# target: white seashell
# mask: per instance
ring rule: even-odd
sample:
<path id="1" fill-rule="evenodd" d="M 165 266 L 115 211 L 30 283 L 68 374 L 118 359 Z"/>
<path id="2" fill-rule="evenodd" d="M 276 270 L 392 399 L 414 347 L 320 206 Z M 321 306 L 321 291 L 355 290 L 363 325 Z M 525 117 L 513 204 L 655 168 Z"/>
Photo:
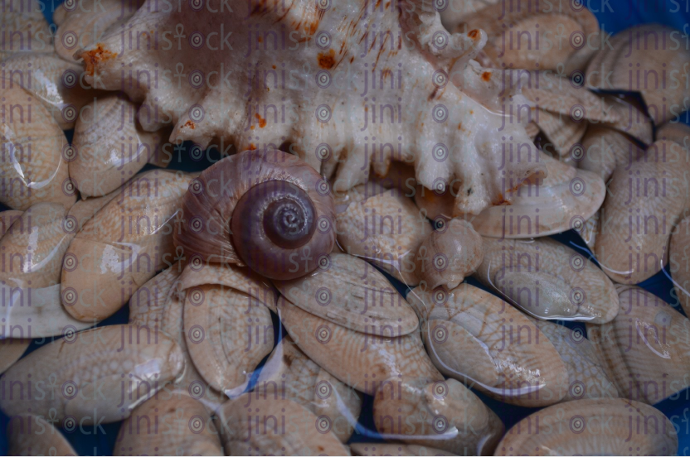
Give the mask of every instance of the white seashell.
<path id="1" fill-rule="evenodd" d="M 4 372 L 18 360 L 19 360 L 31 343 L 31 339 L 12 338 L 8 335 L 3 335 L 3 337 L 0 341 L 0 355 L 2 355 L 0 366 L 0 375 Z"/>
<path id="2" fill-rule="evenodd" d="M 628 136 L 620 132 L 604 126 L 594 125 L 590 125 L 584 137 L 582 138 L 581 147 L 578 151 L 579 157 L 578 168 L 591 171 L 601 176 L 604 182 L 608 182 L 616 167 L 621 166 L 631 162 L 631 157 L 636 157 L 643 153 L 632 139 Z"/>
<path id="3" fill-rule="evenodd" d="M 78 455 L 69 442 L 62 433 L 55 428 L 52 423 L 41 416 L 36 416 L 29 414 L 22 414 L 11 417 L 7 429 L 7 433 L 9 448 L 8 455 L 45 455 L 74 456 Z"/>
<path id="4" fill-rule="evenodd" d="M 43 14 L 45 5 L 36 0 L 23 0 L 3 5 L 2 12 L 0 16 L 0 26 L 5 36 L 0 47 L 0 61 L 19 53 L 39 53 L 52 51 L 52 33 Z"/>
<path id="5" fill-rule="evenodd" d="M 427 456 L 431 455 L 442 456 L 450 456 L 455 454 L 436 448 L 429 447 L 411 444 L 393 444 L 377 442 L 357 442 L 350 444 L 350 448 L 353 455 L 366 456 L 388 456 L 392 455 L 401 456 Z"/>

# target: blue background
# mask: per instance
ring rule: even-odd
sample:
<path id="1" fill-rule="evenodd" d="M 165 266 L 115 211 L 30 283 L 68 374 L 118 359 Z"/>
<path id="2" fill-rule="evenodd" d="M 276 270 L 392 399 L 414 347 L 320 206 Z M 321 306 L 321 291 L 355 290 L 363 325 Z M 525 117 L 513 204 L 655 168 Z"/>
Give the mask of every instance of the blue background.
<path id="1" fill-rule="evenodd" d="M 658 22 L 690 34 L 690 0 L 585 0 L 585 5 L 596 15 L 602 29 L 614 34 L 636 24 Z M 668 416 L 680 429 L 678 455 L 690 455 L 690 418 L 683 415 L 690 416 L 690 388 L 680 393 L 676 400 L 668 399 L 654 405 Z M 78 431 L 65 435 L 79 455 L 111 455 L 120 425 L 120 422 L 103 425 L 106 434 L 92 435 L 82 434 Z M 475 391 L 479 397 L 503 419 L 506 429 L 536 410 L 501 403 Z M 673 286 L 669 278 L 670 274 L 666 269 L 640 285 L 683 312 L 678 302 L 671 297 L 670 292 Z M 366 396 L 357 432 L 353 436 L 352 441 L 369 441 L 376 438 L 375 428 L 372 419 L 372 398 Z M 591 257 L 578 235 L 572 231 L 552 237 Z M 205 160 L 197 162 L 190 159 L 184 160 L 184 153 L 182 163 L 172 163 L 170 168 L 192 171 L 202 170 L 212 163 Z M 8 417 L 0 411 L 0 454 L 6 455 L 8 451 L 6 432 Z M 128 307 L 124 306 L 118 313 L 102 322 L 101 326 L 128 322 Z M 46 3 L 46 19 L 52 24 L 51 4 Z M 404 285 L 389 277 L 391 281 L 403 293 L 407 292 Z M 30 352 L 41 346 L 35 339 L 26 353 Z M 682 118 L 683 122 L 690 124 L 690 112 L 685 112 Z M 580 327 L 585 330 L 582 324 L 563 323 L 569 327 Z M 277 334 L 283 336 L 285 328 L 277 328 Z M 469 279 L 472 284 L 481 287 L 475 280 Z M 212 155 L 211 160 L 216 162 L 219 158 Z M 49 343 L 53 339 L 46 339 L 43 344 Z M 72 132 L 67 132 L 70 140 Z"/>

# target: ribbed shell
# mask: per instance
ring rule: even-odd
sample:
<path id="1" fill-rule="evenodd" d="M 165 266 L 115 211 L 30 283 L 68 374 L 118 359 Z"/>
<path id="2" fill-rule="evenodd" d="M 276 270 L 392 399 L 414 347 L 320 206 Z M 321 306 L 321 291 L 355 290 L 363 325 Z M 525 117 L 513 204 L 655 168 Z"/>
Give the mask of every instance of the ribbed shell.
<path id="1" fill-rule="evenodd" d="M 38 456 L 43 455 L 66 456 L 74 456 L 78 455 L 64 435 L 55 428 L 51 422 L 46 421 L 44 417 L 36 416 L 29 414 L 22 414 L 11 418 L 7 427 L 7 435 L 9 447 L 8 451 L 8 455 L 23 456 L 27 455 Z"/>
<path id="2" fill-rule="evenodd" d="M 573 120 L 570 116 L 562 114 L 549 112 L 539 108 L 535 116 L 535 121 L 541 130 L 546 136 L 557 153 L 561 156 L 566 156 L 572 149 L 575 145 L 579 143 L 587 128 L 587 122 L 583 119 L 579 121 Z"/>
<path id="3" fill-rule="evenodd" d="M 36 0 L 22 0 L 24 1 L 4 4 L 2 14 L 0 18 L 0 27 L 3 31 L 5 38 L 0 49 L 0 60 L 4 60 L 16 53 L 23 53 L 32 52 L 39 53 L 52 51 L 52 33 L 43 14 L 45 5 Z"/>
<path id="4" fill-rule="evenodd" d="M 77 333 L 69 338 L 63 338 L 41 347 L 19 361 L 1 376 L 0 383 L 12 387 L 0 400 L 0 408 L 10 416 L 25 413 L 30 407 L 32 413 L 46 417 L 55 417 L 60 424 L 70 417 L 78 423 L 83 418 L 83 424 L 93 424 L 93 411 L 96 407 L 102 423 L 114 422 L 128 417 L 132 409 L 153 395 L 168 382 L 172 381 L 182 374 L 184 369 L 183 355 L 178 345 L 160 332 L 138 331 L 138 327 L 126 325 L 113 325 Z M 53 391 L 55 395 L 44 395 L 39 388 Z"/>
<path id="5" fill-rule="evenodd" d="M 427 349 L 436 366 L 445 374 L 466 383 L 503 402 L 532 407 L 548 405 L 558 402 L 564 397 L 568 377 L 567 368 L 553 345 L 542 333 L 537 325 L 500 298 L 468 284 L 463 284 L 449 292 L 441 288 L 431 292 L 415 289 L 408 295 L 408 299 L 418 312 Z"/>
<path id="6" fill-rule="evenodd" d="M 678 447 L 678 440 L 673 424 L 659 411 L 645 404 L 624 399 L 595 399 L 574 401 L 549 407 L 532 414 L 513 426 L 499 444 L 494 455 L 675 455 Z"/>
<path id="7" fill-rule="evenodd" d="M 582 152 L 581 159 L 578 163 L 578 168 L 591 171 L 601 176 L 605 183 L 608 181 L 617 166 L 623 166 L 630 163 L 631 153 L 633 158 L 638 156 L 642 152 L 634 141 L 627 135 L 608 127 L 594 124 L 590 124 L 585 135 L 582 139 Z"/>

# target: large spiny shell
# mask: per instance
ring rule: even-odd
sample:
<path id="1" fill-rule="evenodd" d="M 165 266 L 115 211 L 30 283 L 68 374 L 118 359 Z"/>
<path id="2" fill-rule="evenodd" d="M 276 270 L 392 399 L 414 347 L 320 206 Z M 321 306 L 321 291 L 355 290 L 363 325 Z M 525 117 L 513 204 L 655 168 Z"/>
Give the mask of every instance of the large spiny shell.
<path id="1" fill-rule="evenodd" d="M 437 368 L 445 374 L 468 384 L 497 399 L 509 403 L 532 407 L 554 404 L 566 396 L 568 373 L 565 365 L 552 343 L 542 334 L 537 323 L 529 320 L 503 300 L 469 284 L 462 284 L 449 292 L 443 288 L 425 292 L 418 288 L 413 290 L 407 297 L 420 317 L 423 336 L 429 355 Z"/>
<path id="2" fill-rule="evenodd" d="M 365 261 L 346 254 L 333 253 L 329 255 L 330 261 L 328 268 L 318 269 L 310 275 L 290 281 L 278 281 L 274 282 L 286 300 L 312 314 L 353 330 L 364 332 L 377 327 L 395 329 L 395 334 L 403 335 L 411 333 L 418 328 L 417 316 L 404 298 L 391 285 L 385 277 Z"/>
<path id="3" fill-rule="evenodd" d="M 326 418 L 318 417 L 307 408 L 289 399 L 254 398 L 250 392 L 224 404 L 219 411 L 218 418 L 222 441 L 227 455 L 247 455 L 251 454 L 268 455 L 350 455 L 349 450 L 342 444 L 331 430 L 331 424 Z M 264 426 L 257 432 L 253 431 L 253 426 L 257 420 Z"/>
<path id="4" fill-rule="evenodd" d="M 640 455 L 677 455 L 678 439 L 673 424 L 659 411 L 645 404 L 624 399 L 588 399 L 574 401 L 552 406 L 539 411 L 527 417 L 511 428 L 499 444 L 495 455 L 628 455 L 632 453 Z"/>
<path id="5" fill-rule="evenodd" d="M 114 325 L 76 333 L 41 347 L 16 363 L 0 379 L 0 384 L 7 386 L 4 395 L 0 397 L 0 405 L 5 413 L 11 416 L 27 412 L 30 408 L 32 413 L 46 417 L 53 417 L 62 425 L 105 423 L 117 421 L 128 417 L 133 408 L 152 396 L 168 382 L 173 380 L 182 374 L 184 369 L 183 355 L 178 345 L 162 333 L 140 330 L 136 326 Z M 94 417 L 94 407 L 99 417 Z M 53 393 L 46 395 L 46 389 Z"/>
<path id="6" fill-rule="evenodd" d="M 385 437 L 393 437 L 405 442 L 427 446 L 434 446 L 457 455 L 491 455 L 504 432 L 504 427 L 498 416 L 464 385 L 453 379 L 431 383 L 419 382 L 401 382 L 396 378 L 381 383 L 375 394 L 373 416 L 378 431 Z"/>
<path id="7" fill-rule="evenodd" d="M 364 333 L 351 330 L 310 314 L 291 304 L 281 297 L 278 303 L 279 316 L 290 334 L 307 356 L 341 381 L 364 393 L 373 394 L 378 383 L 394 378 L 398 380 L 419 380 L 434 381 L 443 380 L 443 376 L 434 367 L 424 349 L 419 333 L 415 332 L 401 336 L 392 335 L 386 331 L 382 334 L 380 330 L 372 329 Z"/>
<path id="8" fill-rule="evenodd" d="M 221 455 L 223 451 L 219 436 L 211 417 L 203 404 L 189 396 L 185 395 L 167 397 L 163 394 L 158 394 L 138 406 L 123 423 L 120 428 L 113 452 L 115 456 L 150 455 L 184 455 L 207 456 Z"/>
<path id="9" fill-rule="evenodd" d="M 7 434 L 9 447 L 8 451 L 8 455 L 33 455 L 38 456 L 42 455 L 73 456 L 78 455 L 69 442 L 62 433 L 55 428 L 52 423 L 48 421 L 42 416 L 35 416 L 31 414 L 23 414 L 12 417 L 9 421 L 7 428 Z"/>
<path id="10" fill-rule="evenodd" d="M 263 367 L 255 388 L 256 397 L 289 399 L 302 405 L 319 417 L 326 417 L 330 422 L 332 431 L 344 444 L 350 438 L 358 421 L 362 405 L 362 399 L 360 394 L 337 379 L 306 356 L 297 346 L 289 335 L 280 341 Z"/>
<path id="11" fill-rule="evenodd" d="M 66 137 L 56 122 L 40 101 L 18 85 L 13 84 L 0 89 L 0 122 L 3 159 L 0 163 L 0 202 L 12 208 L 23 210 L 38 202 L 52 202 L 61 203 L 67 209 L 76 201 L 76 190 L 68 175 L 68 164 L 62 152 L 69 147 Z"/>
<path id="12" fill-rule="evenodd" d="M 111 95 L 96 99 L 85 107 L 76 124 L 72 147 L 74 151 L 69 166 L 70 175 L 83 197 L 101 196 L 116 190 L 149 162 L 165 162 L 163 151 L 169 132 L 165 130 L 153 133 L 143 131 L 136 120 L 137 106 L 118 95 Z"/>
<path id="13" fill-rule="evenodd" d="M 687 151 L 683 151 L 680 145 L 670 141 L 657 141 L 642 155 L 630 155 L 626 165 L 617 167 L 612 176 L 607 192 L 607 196 L 601 209 L 600 227 L 594 250 L 597 260 L 606 274 L 616 282 L 636 284 L 652 276 L 661 270 L 668 260 L 668 244 L 672 229 L 688 207 L 687 190 L 689 169 Z"/>
<path id="14" fill-rule="evenodd" d="M 690 370 L 690 320 L 659 298 L 638 287 L 617 285 L 621 311 L 616 319 L 609 323 L 601 326 L 587 324 L 588 337 L 595 345 L 603 362 L 611 372 L 613 380 L 622 396 L 651 404 L 656 403 L 689 386 L 688 374 Z"/>
<path id="15" fill-rule="evenodd" d="M 503 123 L 503 115 L 485 108 L 502 90 L 479 65 L 464 66 L 482 47 L 487 36 L 478 29 L 450 36 L 441 25 L 437 12 L 428 10 L 421 0 L 415 0 L 413 9 L 381 4 L 379 8 L 364 0 L 350 2 L 344 7 L 321 7 L 307 0 L 232 2 L 232 11 L 221 15 L 209 12 L 222 7 L 218 1 L 196 12 L 184 2 L 180 12 L 163 12 L 150 0 L 129 21 L 125 28 L 135 36 L 155 29 L 159 36 L 181 30 L 185 37 L 178 46 L 122 50 L 120 33 L 107 37 L 93 49 L 82 52 L 92 82 L 98 80 L 109 90 L 124 90 L 134 102 L 150 107 L 159 116 L 139 116 L 145 130 L 157 130 L 169 116 L 176 125 L 170 140 L 191 140 L 204 147 L 215 137 L 236 143 L 238 150 L 275 147 L 284 144 L 328 178 L 336 172 L 334 188 L 343 191 L 367 180 L 371 161 L 378 174 L 384 174 L 393 159 L 415 164 L 417 180 L 429 189 L 438 189 L 455 179 L 463 183 L 456 205 L 463 211 L 477 213 L 498 198 L 501 172 L 496 152 L 501 147 L 494 133 Z M 147 82 L 121 71 L 131 65 L 141 74 L 180 69 L 190 78 L 182 87 L 160 80 Z M 306 45 L 290 49 L 274 40 L 274 47 L 254 49 L 253 41 L 245 38 L 258 29 L 269 35 L 297 38 Z M 515 179 L 521 180 L 543 172 L 543 166 L 527 159 L 506 164 Z M 229 36 L 218 59 L 209 59 L 192 46 L 220 46 L 214 36 L 194 31 L 203 22 L 204 29 Z M 369 88 L 370 82 L 355 78 L 342 87 L 331 72 L 342 71 L 351 75 L 369 75 L 371 69 L 381 73 L 385 87 Z M 511 123 L 502 132 L 514 142 L 531 143 L 521 123 Z M 277 83 L 279 79 L 296 69 L 308 76 L 296 87 Z M 374 114 L 377 103 L 385 116 L 393 115 L 393 122 L 369 121 L 369 113 Z M 463 91 L 448 80 L 451 66 L 461 72 Z M 389 36 L 376 42 L 370 33 L 372 24 Z M 275 72 L 274 87 L 261 83 L 264 72 Z M 290 110 L 287 119 L 261 106 Z M 405 96 L 405 112 L 400 103 Z"/>
<path id="16" fill-rule="evenodd" d="M 187 174 L 153 170 L 136 177 L 125 184 L 117 197 L 109 201 L 84 227 L 71 243 L 64 257 L 61 286 L 63 303 L 70 314 L 79 320 L 102 319 L 111 315 L 127 302 L 135 290 L 162 269 L 174 256 L 173 233 L 177 231 L 181 216 L 183 195 L 192 177 Z"/>
<path id="17" fill-rule="evenodd" d="M 645 24 L 633 27 L 617 34 L 610 40 L 610 44 L 597 53 L 588 66 L 586 81 L 589 86 L 597 89 L 641 92 L 649 113 L 657 125 L 673 119 L 678 113 L 688 109 L 681 106 L 690 94 L 690 89 L 680 76 L 685 72 L 690 58 L 690 50 L 678 44 L 678 39 L 682 36 L 679 31 L 657 24 Z"/>
<path id="18" fill-rule="evenodd" d="M 481 282 L 497 291 L 525 312 L 541 319 L 588 321 L 599 325 L 613 320 L 618 313 L 618 299 L 613 283 L 594 263 L 572 249 L 554 240 L 544 238 L 533 240 L 503 240 L 484 238 L 486 254 L 475 275 Z"/>

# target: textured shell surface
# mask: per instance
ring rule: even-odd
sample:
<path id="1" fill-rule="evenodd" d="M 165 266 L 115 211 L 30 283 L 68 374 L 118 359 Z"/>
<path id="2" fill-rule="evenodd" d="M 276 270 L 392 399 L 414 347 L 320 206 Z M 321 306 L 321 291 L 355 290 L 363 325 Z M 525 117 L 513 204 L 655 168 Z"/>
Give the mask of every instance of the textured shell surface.
<path id="1" fill-rule="evenodd" d="M 107 90 L 124 90 L 135 103 L 142 103 L 160 116 L 140 116 L 144 129 L 153 131 L 161 127 L 161 116 L 171 118 L 175 126 L 170 141 L 190 140 L 205 148 L 216 137 L 234 143 L 239 151 L 285 145 L 328 178 L 335 174 L 334 189 L 343 191 L 367 180 L 370 162 L 381 176 L 393 159 L 415 165 L 417 181 L 431 190 L 446 186 L 454 179 L 463 182 L 455 204 L 460 211 L 477 213 L 496 200 L 501 191 L 501 144 L 493 135 L 504 122 L 503 114 L 489 109 L 501 91 L 499 70 L 486 71 L 476 63 L 468 64 L 486 42 L 486 35 L 479 29 L 449 35 L 442 25 L 437 11 L 425 8 L 420 0 L 412 1 L 414 8 L 375 7 L 364 0 L 348 2 L 332 8 L 322 8 L 307 0 L 233 2 L 233 11 L 222 15 L 209 13 L 221 6 L 214 3 L 198 12 L 185 3 L 180 11 L 162 12 L 153 0 L 144 4 L 125 26 L 134 34 L 147 33 L 156 25 L 159 33 L 174 32 L 178 24 L 190 38 L 200 23 L 212 31 L 233 30 L 227 43 L 233 50 L 219 54 L 219 59 L 208 59 L 196 49 L 219 45 L 202 31 L 191 40 L 181 40 L 181 49 L 121 49 L 121 37 L 115 33 L 82 53 L 90 83 L 97 78 Z M 174 71 L 177 64 L 198 75 L 181 88 L 165 82 L 133 84 L 120 72 L 123 64 L 153 75 L 156 68 Z M 306 45 L 288 50 L 287 43 L 247 40 L 248 33 L 255 26 L 279 37 L 295 32 Z M 544 173 L 542 165 L 526 158 L 505 164 L 518 180 Z M 505 123 L 505 136 L 516 143 L 531 144 L 522 123 Z M 317 78 L 301 79 L 298 85 L 278 82 L 292 70 L 320 71 Z M 390 31 L 390 39 L 374 42 L 368 27 L 375 23 L 378 30 Z M 283 118 L 265 106 L 285 106 L 290 115 Z M 382 146 L 373 152 L 370 137 L 375 136 Z M 228 116 L 223 115 L 229 106 L 243 106 Z M 449 73 L 458 73 L 459 80 L 450 82 Z M 370 68 L 376 71 L 374 83 L 369 81 Z M 227 84 L 216 75 L 228 75 Z M 336 74 L 351 75 L 341 81 Z M 370 107 L 370 100 L 383 108 Z M 404 93 L 405 110 L 400 103 Z M 524 100 L 517 92 L 513 98 Z"/>
<path id="2" fill-rule="evenodd" d="M 406 456 L 428 456 L 432 455 L 441 456 L 450 456 L 455 454 L 440 449 L 412 444 L 401 444 L 372 442 L 358 442 L 350 444 L 350 448 L 353 455 L 368 456 L 387 456 L 391 455 Z"/>
<path id="3" fill-rule="evenodd" d="M 64 435 L 48 421 L 43 417 L 30 414 L 21 414 L 11 418 L 7 427 L 7 434 L 9 438 L 9 451 L 8 455 L 47 455 L 74 456 L 78 455 Z"/>

